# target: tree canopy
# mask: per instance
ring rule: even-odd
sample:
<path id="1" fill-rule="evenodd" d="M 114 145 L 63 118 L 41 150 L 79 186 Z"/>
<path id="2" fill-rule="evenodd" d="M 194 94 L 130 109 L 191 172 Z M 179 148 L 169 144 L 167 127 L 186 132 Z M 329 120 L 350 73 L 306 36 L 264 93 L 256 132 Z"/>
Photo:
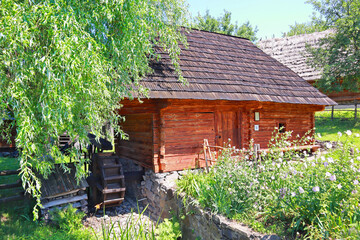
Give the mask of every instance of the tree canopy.
<path id="1" fill-rule="evenodd" d="M 329 28 L 334 29 L 334 33 L 320 40 L 318 48 L 306 47 L 312 56 L 309 60 L 310 65 L 323 70 L 322 78 L 317 83 L 319 88 L 326 92 L 348 90 L 355 92 L 359 91 L 360 85 L 360 4 L 360 0 L 309 0 L 309 2 L 326 22 Z"/>
<path id="2" fill-rule="evenodd" d="M 295 22 L 294 25 L 289 25 L 290 29 L 288 32 L 284 33 L 283 32 L 283 37 L 289 36 L 293 36 L 297 35 L 314 33 L 315 32 L 319 32 L 327 30 L 329 27 L 326 23 L 326 22 L 320 19 L 316 19 L 316 18 L 312 20 L 312 21 L 304 23 L 299 23 Z"/>
<path id="3" fill-rule="evenodd" d="M 139 84 L 139 80 L 151 71 L 148 65 L 150 60 L 159 57 L 154 50 L 155 45 L 161 47 L 168 53 L 181 81 L 181 73 L 178 64 L 179 42 L 187 43 L 178 26 L 186 24 L 186 9 L 182 0 L 129 0 L 86 1 L 70 0 L 1 0 L 0 5 L 0 127 L 2 137 L 9 137 L 12 125 L 17 127 L 16 146 L 20 150 L 21 166 L 21 176 L 24 188 L 38 199 L 41 185 L 34 172 L 48 175 L 55 163 L 64 163 L 66 160 L 57 147 L 58 136 L 66 131 L 72 139 L 77 138 L 80 143 L 88 143 L 87 133 L 91 132 L 98 136 L 103 136 L 101 129 L 104 124 L 108 123 L 121 133 L 118 125 L 120 118 L 115 111 L 121 107 L 120 100 L 126 97 L 132 98 L 136 92 L 144 93 Z M 79 159 L 77 166 L 77 176 L 83 175 L 83 159 Z M 73 149 L 70 157 L 79 156 L 79 150 Z M 8 119 L 12 120 L 11 127 L 5 124 Z M 66 166 L 62 164 L 65 171 Z"/>
<path id="4" fill-rule="evenodd" d="M 198 14 L 193 21 L 192 27 L 202 30 L 230 35 L 246 38 L 254 42 L 257 40 L 256 34 L 258 30 L 257 26 L 254 29 L 248 21 L 239 26 L 237 22 L 233 23 L 231 21 L 231 12 L 224 10 L 224 14 L 220 17 L 216 18 L 210 15 L 209 11 L 208 9 L 204 15 Z"/>

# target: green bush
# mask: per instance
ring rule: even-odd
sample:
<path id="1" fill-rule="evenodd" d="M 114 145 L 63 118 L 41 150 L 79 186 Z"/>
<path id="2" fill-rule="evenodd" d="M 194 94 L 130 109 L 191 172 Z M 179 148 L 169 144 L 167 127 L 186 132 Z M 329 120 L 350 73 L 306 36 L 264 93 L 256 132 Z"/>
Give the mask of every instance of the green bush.
<path id="1" fill-rule="evenodd" d="M 171 219 L 164 219 L 164 221 L 158 225 L 156 230 L 155 231 L 157 240 L 175 240 L 181 238 L 182 234 L 180 224 L 178 220 L 174 215 Z"/>
<path id="2" fill-rule="evenodd" d="M 356 136 L 349 131 L 344 134 L 347 138 L 338 148 L 329 150 L 325 155 L 309 158 L 306 152 L 300 153 L 306 157 L 301 159 L 298 152 L 290 152 L 284 154 L 274 148 L 272 152 L 262 157 L 262 161 L 241 161 L 234 156 L 234 151 L 230 149 L 222 152 L 217 165 L 211 168 L 210 174 L 190 172 L 178 182 L 179 190 L 196 199 L 200 205 L 216 213 L 220 213 L 234 219 L 238 219 L 247 223 L 259 231 L 276 233 L 288 236 L 315 239 L 326 238 L 360 238 L 360 227 L 359 223 L 360 217 L 359 203 L 360 179 L 360 158 L 359 149 L 351 145 Z M 286 134 L 282 134 L 283 138 L 278 136 L 279 142 L 288 141 Z"/>
<path id="3" fill-rule="evenodd" d="M 84 218 L 86 214 L 84 212 L 80 211 L 79 211 L 71 205 L 69 204 L 66 208 L 62 209 L 56 209 L 51 213 L 52 217 L 52 222 L 61 229 L 65 230 L 70 232 L 78 229 L 83 227 L 82 223 L 82 219 Z"/>
<path id="4" fill-rule="evenodd" d="M 85 229 L 82 223 L 82 219 L 87 215 L 83 212 L 79 211 L 70 204 L 65 208 L 63 209 L 58 209 L 54 210 L 51 214 L 52 218 L 52 223 L 57 227 L 63 232 L 64 232 L 66 237 L 63 239 L 88 239 L 92 237 L 91 232 L 87 229 Z"/>

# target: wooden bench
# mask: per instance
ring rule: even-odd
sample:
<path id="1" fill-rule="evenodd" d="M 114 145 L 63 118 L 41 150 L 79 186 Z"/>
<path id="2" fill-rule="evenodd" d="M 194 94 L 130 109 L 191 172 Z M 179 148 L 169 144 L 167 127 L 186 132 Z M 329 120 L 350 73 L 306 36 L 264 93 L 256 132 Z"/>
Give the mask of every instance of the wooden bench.
<path id="1" fill-rule="evenodd" d="M 313 152 L 317 151 L 320 147 L 320 145 L 304 145 L 302 146 L 294 146 L 282 148 L 274 149 L 270 149 L 268 148 L 264 149 L 260 149 L 259 151 L 260 155 L 262 153 L 269 153 L 271 151 L 278 151 L 285 152 L 294 150 L 295 151 L 311 150 L 311 152 Z"/>

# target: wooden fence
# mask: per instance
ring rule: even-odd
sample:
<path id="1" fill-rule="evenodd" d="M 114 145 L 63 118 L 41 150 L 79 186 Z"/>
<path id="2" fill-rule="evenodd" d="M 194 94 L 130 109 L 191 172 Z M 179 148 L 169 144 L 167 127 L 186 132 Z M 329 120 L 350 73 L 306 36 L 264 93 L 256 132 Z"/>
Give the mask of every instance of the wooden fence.
<path id="1" fill-rule="evenodd" d="M 24 190 L 21 188 L 20 188 L 22 185 L 20 180 L 16 180 L 18 181 L 12 183 L 0 184 L 0 190 L 3 191 L 9 190 L 13 189 L 12 195 L 1 198 L 0 199 L 0 204 L 7 202 L 20 200 L 24 198 Z M 4 171 L 0 171 L 0 177 L 10 176 L 11 175 L 15 175 L 19 174 L 19 170 L 2 170 Z"/>
<path id="2" fill-rule="evenodd" d="M 351 120 L 356 120 L 360 119 L 359 111 L 358 106 L 358 102 L 354 100 L 354 104 L 348 104 L 344 105 L 332 106 L 329 108 L 324 110 L 324 112 L 331 112 L 330 116 L 316 116 L 315 114 L 315 118 L 321 119 L 325 119 L 323 118 L 334 120 L 334 119 Z M 347 117 L 342 116 L 338 116 L 342 113 L 346 112 L 344 113 L 352 112 L 352 114 L 345 114 L 346 116 Z M 348 116 L 351 115 L 351 117 Z"/>

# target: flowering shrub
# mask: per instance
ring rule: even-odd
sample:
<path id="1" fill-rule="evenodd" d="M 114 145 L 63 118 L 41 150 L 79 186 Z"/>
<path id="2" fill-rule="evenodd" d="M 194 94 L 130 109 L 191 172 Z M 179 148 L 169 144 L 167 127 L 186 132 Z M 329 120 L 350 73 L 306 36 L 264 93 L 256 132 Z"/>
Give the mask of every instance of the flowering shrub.
<path id="1" fill-rule="evenodd" d="M 209 173 L 188 172 L 178 183 L 179 191 L 184 191 L 202 206 L 209 209 L 213 212 L 223 214 L 230 218 L 237 219 L 249 224 L 259 231 L 272 232 L 288 236 L 315 239 L 326 238 L 360 238 L 360 207 L 359 203 L 360 191 L 360 158 L 359 149 L 351 145 L 356 136 L 350 132 L 346 132 L 347 139 L 334 150 L 330 145 L 327 153 L 310 157 L 305 151 L 300 154 L 296 152 L 288 152 L 284 154 L 275 149 L 267 155 L 263 155 L 261 161 L 240 161 L 233 157 L 233 149 L 224 150 L 219 158 L 218 164 L 212 167 Z"/>

